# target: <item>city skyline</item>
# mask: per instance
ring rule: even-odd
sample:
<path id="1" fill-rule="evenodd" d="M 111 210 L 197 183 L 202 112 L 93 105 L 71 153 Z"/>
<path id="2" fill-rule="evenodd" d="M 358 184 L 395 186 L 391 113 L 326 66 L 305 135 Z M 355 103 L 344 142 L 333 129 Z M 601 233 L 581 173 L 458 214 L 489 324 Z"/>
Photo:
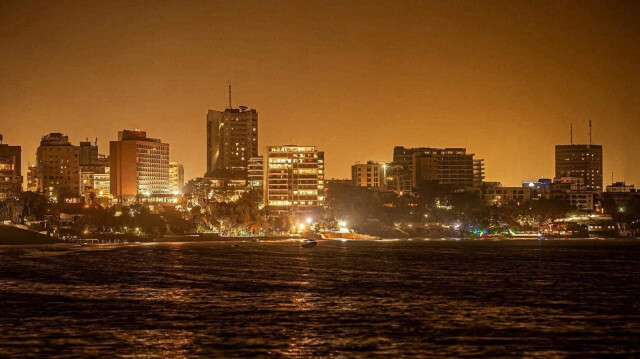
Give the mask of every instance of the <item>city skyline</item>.
<path id="1" fill-rule="evenodd" d="M 0 57 L 5 80 L 0 87 L 0 119 L 5 142 L 22 146 L 22 168 L 35 161 L 35 150 L 41 135 L 61 131 L 74 142 L 97 137 L 100 148 L 106 148 L 114 133 L 125 128 L 142 128 L 172 145 L 171 160 L 183 163 L 187 180 L 206 173 L 206 125 L 204 119 L 208 109 L 225 109 L 227 80 L 234 82 L 234 107 L 245 105 L 260 111 L 259 152 L 263 155 L 265 146 L 291 143 L 317 146 L 326 153 L 327 178 L 349 178 L 351 164 L 368 160 L 391 161 L 393 146 L 463 147 L 485 160 L 486 180 L 517 186 L 521 181 L 554 176 L 554 145 L 569 143 L 569 125 L 573 123 L 574 143 L 588 143 L 588 120 L 593 120 L 593 143 L 603 146 L 604 182 L 624 180 L 631 184 L 640 182 L 640 170 L 634 163 L 640 149 L 632 134 L 638 133 L 638 105 L 632 99 L 640 72 L 634 64 L 640 56 L 633 45 L 638 39 L 633 2 L 597 3 L 524 4 L 505 2 L 477 3 L 411 3 L 385 14 L 389 7 L 375 1 L 364 6 L 353 3 L 336 3 L 331 6 L 280 2 L 251 8 L 245 3 L 224 3 L 173 8 L 173 3 L 155 7 L 90 4 L 3 3 L 1 44 L 8 50 Z M 232 24 L 239 12 L 250 25 L 231 33 L 222 26 L 211 26 L 205 16 L 211 15 L 222 24 Z M 126 18 L 140 14 L 141 21 L 127 24 Z M 318 20 L 307 26 L 311 11 Z M 416 23 L 400 21 L 411 14 Z M 46 20 L 31 23 L 34 16 L 40 16 Z"/>

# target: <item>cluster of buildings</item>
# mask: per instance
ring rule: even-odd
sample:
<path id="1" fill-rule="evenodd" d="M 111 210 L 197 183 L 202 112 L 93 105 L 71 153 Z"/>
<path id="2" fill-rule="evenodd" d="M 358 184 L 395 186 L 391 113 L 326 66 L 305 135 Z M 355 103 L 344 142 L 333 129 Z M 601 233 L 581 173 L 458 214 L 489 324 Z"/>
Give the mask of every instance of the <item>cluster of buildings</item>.
<path id="1" fill-rule="evenodd" d="M 561 199 L 583 211 L 598 211 L 603 197 L 608 195 L 619 201 L 625 201 L 638 194 L 633 186 L 618 182 L 603 188 L 602 146 L 591 144 L 572 144 L 555 147 L 555 178 L 521 182 L 522 186 L 508 187 L 496 182 L 485 182 L 484 161 L 463 148 L 394 147 L 391 162 L 370 161 L 351 165 L 351 183 L 355 186 L 396 193 L 400 196 L 417 196 L 422 186 L 432 183 L 446 186 L 449 190 L 470 192 L 486 203 L 495 205 L 518 204 L 533 199 Z M 181 195 L 184 183 L 183 165 L 170 160 L 170 145 L 158 139 L 148 137 L 144 130 L 121 130 L 116 141 L 110 141 L 108 154 L 100 154 L 97 142 L 82 141 L 76 146 L 62 132 L 44 135 L 36 152 L 36 161 L 27 168 L 27 190 L 42 193 L 54 201 L 63 195 L 66 201 L 96 201 L 103 204 L 138 202 L 176 202 Z M 318 210 L 325 205 L 326 191 L 324 153 L 314 146 L 304 145 L 267 146 L 259 155 L 258 126 L 258 111 L 244 106 L 233 108 L 229 88 L 229 106 L 222 111 L 210 110 L 206 113 L 207 171 L 203 178 L 210 183 L 211 188 L 230 188 L 239 190 L 260 189 L 264 204 L 277 212 L 304 214 Z M 22 190 L 21 147 L 4 144 L 0 135 L 0 199 L 10 197 Z"/>
<path id="2" fill-rule="evenodd" d="M 61 133 L 51 133 L 42 137 L 36 152 L 36 162 L 28 165 L 26 190 L 46 195 L 52 202 L 62 199 L 68 202 L 100 203 L 104 205 L 115 203 L 126 203 L 139 200 L 174 202 L 182 189 L 184 181 L 183 169 L 181 164 L 169 161 L 169 145 L 157 139 L 147 138 L 146 132 L 138 130 L 124 130 L 119 132 L 117 141 L 111 141 L 109 155 L 100 154 L 97 142 L 83 141 L 76 145 L 69 141 L 69 137 Z M 0 168 L 3 174 L 0 186 L 0 197 L 5 198 L 15 196 L 22 190 L 21 161 L 21 146 L 10 146 L 2 144 L 0 148 Z"/>
<path id="3" fill-rule="evenodd" d="M 295 214 L 305 214 L 317 211 L 325 205 L 324 153 L 313 146 L 285 145 L 265 147 L 263 155 L 258 155 L 258 111 L 242 106 L 234 109 L 230 101 L 228 106 L 224 111 L 209 110 L 206 117 L 207 129 L 207 172 L 203 178 L 212 182 L 212 187 L 254 188 L 262 191 L 264 206 L 268 206 L 276 212 L 285 212 Z"/>
<path id="4" fill-rule="evenodd" d="M 464 148 L 408 148 L 397 145 L 393 151 L 393 160 L 389 162 L 370 161 L 351 165 L 351 181 L 353 185 L 383 191 L 391 191 L 399 195 L 416 195 L 421 185 L 430 182 L 446 185 L 449 190 L 473 193 L 486 204 L 503 205 L 514 204 L 518 205 L 526 201 L 544 198 L 564 201 L 582 211 L 602 211 L 601 202 L 608 197 L 614 199 L 618 203 L 628 202 L 633 196 L 640 195 L 633 186 L 622 183 L 616 183 L 603 188 L 603 156 L 601 144 L 572 144 L 555 146 L 555 175 L 553 179 L 542 178 L 537 181 L 523 181 L 521 186 L 509 187 L 497 182 L 484 182 L 484 161 L 476 158 Z"/>
<path id="5" fill-rule="evenodd" d="M 359 163 L 354 164 L 351 169 L 352 177 L 352 183 L 357 186 L 382 189 L 395 192 L 399 195 L 412 195 L 421 183 L 432 181 L 455 188 L 464 189 L 482 185 L 484 178 L 484 160 L 475 158 L 473 153 L 467 153 L 466 148 L 408 148 L 401 146 L 396 146 L 393 151 L 393 162 L 383 162 L 369 161 L 363 164 Z"/>

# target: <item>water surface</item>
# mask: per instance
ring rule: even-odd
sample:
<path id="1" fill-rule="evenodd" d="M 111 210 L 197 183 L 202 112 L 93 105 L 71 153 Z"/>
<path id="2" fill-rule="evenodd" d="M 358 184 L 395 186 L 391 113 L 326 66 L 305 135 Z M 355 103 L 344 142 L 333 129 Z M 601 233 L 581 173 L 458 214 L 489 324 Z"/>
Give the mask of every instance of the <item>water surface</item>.
<path id="1" fill-rule="evenodd" d="M 640 241 L 539 241 L 467 242 L 424 240 L 323 242 L 313 249 L 303 249 L 293 242 L 269 243 L 171 243 L 118 246 L 80 246 L 62 245 L 0 248 L 0 357 L 84 357 L 97 356 L 170 357 L 219 356 L 230 357 L 271 356 L 315 357 L 333 356 L 344 357 L 381 355 L 438 357 L 589 356 L 640 356 Z"/>

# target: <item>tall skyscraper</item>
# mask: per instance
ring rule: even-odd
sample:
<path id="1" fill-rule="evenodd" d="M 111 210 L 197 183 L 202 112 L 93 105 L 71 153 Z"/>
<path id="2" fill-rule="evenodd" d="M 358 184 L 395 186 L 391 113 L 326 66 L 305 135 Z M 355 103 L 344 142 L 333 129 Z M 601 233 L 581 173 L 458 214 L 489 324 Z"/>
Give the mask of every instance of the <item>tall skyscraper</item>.
<path id="1" fill-rule="evenodd" d="M 2 137 L 0 134 L 0 200 L 17 196 L 22 188 L 23 178 L 21 172 L 21 146 L 12 146 L 2 143 Z"/>
<path id="2" fill-rule="evenodd" d="M 120 202 L 129 202 L 138 199 L 147 199 L 162 201 L 162 198 L 170 193 L 169 172 L 169 144 L 162 143 L 160 139 L 147 138 L 145 131 L 137 130 L 124 130 L 118 132 L 118 141 L 110 141 L 110 179 L 111 195 Z"/>
<path id="3" fill-rule="evenodd" d="M 50 133 L 42 138 L 36 153 L 36 171 L 37 175 L 38 191 L 53 200 L 58 200 L 60 196 L 69 197 L 78 197 L 80 194 L 80 180 L 79 151 L 78 147 L 70 143 L 67 136 L 60 133 Z"/>
<path id="4" fill-rule="evenodd" d="M 229 107 L 223 111 L 209 110 L 206 117 L 207 129 L 207 176 L 246 176 L 247 172 L 249 159 L 258 156 L 258 115 L 257 110 L 241 106 L 237 108 L 232 108 L 231 95 L 229 95 Z"/>
<path id="5" fill-rule="evenodd" d="M 265 206 L 269 206 L 277 210 L 286 211 L 293 213 L 303 213 L 313 211 L 323 206 L 325 200 L 324 179 L 324 152 L 318 151 L 315 146 L 283 145 L 285 146 L 267 146 L 264 161 L 264 182 L 263 193 Z"/>
<path id="6" fill-rule="evenodd" d="M 555 178 L 567 177 L 580 178 L 584 181 L 584 189 L 590 191 L 602 191 L 603 187 L 603 164 L 602 145 L 580 144 L 573 144 L 569 145 L 555 145 Z"/>

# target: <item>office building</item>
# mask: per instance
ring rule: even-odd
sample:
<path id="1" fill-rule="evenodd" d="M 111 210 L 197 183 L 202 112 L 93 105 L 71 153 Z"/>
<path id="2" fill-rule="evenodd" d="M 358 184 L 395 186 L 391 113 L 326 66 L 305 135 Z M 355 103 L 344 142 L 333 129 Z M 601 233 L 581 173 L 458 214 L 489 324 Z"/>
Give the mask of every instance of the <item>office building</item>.
<path id="1" fill-rule="evenodd" d="M 430 181 L 436 181 L 440 184 L 449 186 L 455 188 L 466 188 L 481 184 L 484 178 L 484 162 L 479 159 L 474 159 L 474 154 L 467 154 L 465 148 L 406 148 L 402 146 L 397 146 L 394 148 L 393 161 L 393 165 L 401 165 L 404 170 L 411 173 L 412 188 L 419 186 L 421 182 Z"/>
<path id="2" fill-rule="evenodd" d="M 323 206 L 325 201 L 324 188 L 324 152 L 318 151 L 315 146 L 283 145 L 285 146 L 267 146 L 264 161 L 264 181 L 263 193 L 265 206 L 271 207 L 278 211 L 288 211 L 292 213 L 302 213 L 316 210 Z"/>
<path id="3" fill-rule="evenodd" d="M 78 198 L 80 195 L 80 185 L 79 148 L 70 143 L 67 136 L 60 133 L 51 133 L 42 137 L 41 141 L 36 153 L 36 171 L 38 191 L 54 201 L 58 200 L 60 197 L 71 198 Z"/>
<path id="4" fill-rule="evenodd" d="M 567 177 L 581 178 L 584 182 L 584 189 L 591 191 L 603 191 L 603 166 L 602 145 L 559 145 L 555 146 L 555 168 L 556 178 Z"/>
<path id="5" fill-rule="evenodd" d="M 229 93 L 229 107 L 223 111 L 209 110 L 206 117 L 207 129 L 207 177 L 233 176 L 247 177 L 248 163 L 249 159 L 258 156 L 258 111 L 242 106 L 238 108 L 232 108 L 231 101 L 231 93 Z"/>
<path id="6" fill-rule="evenodd" d="M 128 202 L 136 200 L 144 200 L 163 201 L 170 193 L 169 170 L 169 144 L 162 143 L 160 139 L 148 138 L 145 131 L 139 130 L 124 130 L 118 132 L 118 141 L 110 141 L 110 194 L 120 202 Z"/>

